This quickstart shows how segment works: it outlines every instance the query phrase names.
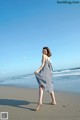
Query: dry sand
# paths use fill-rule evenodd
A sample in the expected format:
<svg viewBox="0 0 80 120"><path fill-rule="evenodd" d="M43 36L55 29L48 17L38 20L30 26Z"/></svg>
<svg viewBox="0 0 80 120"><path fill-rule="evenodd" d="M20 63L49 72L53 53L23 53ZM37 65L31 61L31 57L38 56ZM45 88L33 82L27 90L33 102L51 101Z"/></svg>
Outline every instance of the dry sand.
<svg viewBox="0 0 80 120"><path fill-rule="evenodd" d="M36 105L37 107L38 93L38 89L21 88L19 87L2 86L0 86L0 87L0 112L8 112L8 120L80 120L80 94L76 94L63 92L59 92L55 91L56 101L57 101L57 105L50 105L51 100L50 96L48 92L44 92L43 104L39 111L35 111Z"/></svg>

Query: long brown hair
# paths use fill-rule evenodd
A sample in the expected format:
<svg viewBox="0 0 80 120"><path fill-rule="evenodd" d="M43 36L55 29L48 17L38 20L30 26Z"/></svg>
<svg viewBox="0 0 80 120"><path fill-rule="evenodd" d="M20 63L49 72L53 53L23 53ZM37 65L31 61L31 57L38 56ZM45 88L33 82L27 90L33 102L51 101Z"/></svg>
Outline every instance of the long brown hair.
<svg viewBox="0 0 80 120"><path fill-rule="evenodd" d="M48 57L52 56L50 49L48 47L44 47L42 48L47 50L47 55Z"/></svg>

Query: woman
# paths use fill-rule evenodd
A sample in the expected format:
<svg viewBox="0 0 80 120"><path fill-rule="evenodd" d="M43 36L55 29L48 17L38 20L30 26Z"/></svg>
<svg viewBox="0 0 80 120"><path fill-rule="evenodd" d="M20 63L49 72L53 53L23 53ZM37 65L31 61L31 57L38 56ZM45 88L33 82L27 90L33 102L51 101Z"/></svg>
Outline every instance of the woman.
<svg viewBox="0 0 80 120"><path fill-rule="evenodd" d="M47 47L43 47L42 54L42 64L39 68L39 69L34 72L39 85L39 97L38 104L36 110L36 111L39 110L39 109L41 106L42 105L43 91L45 89L50 93L52 100L51 104L54 105L56 105L56 102L53 88L52 75L52 66L50 62L51 53L49 48Z"/></svg>

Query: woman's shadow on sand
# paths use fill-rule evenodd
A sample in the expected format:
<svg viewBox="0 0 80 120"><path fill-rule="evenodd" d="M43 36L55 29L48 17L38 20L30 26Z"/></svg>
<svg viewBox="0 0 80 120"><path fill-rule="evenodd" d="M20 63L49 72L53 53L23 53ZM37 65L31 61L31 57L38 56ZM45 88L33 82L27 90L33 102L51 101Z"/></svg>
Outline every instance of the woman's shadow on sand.
<svg viewBox="0 0 80 120"><path fill-rule="evenodd" d="M36 110L31 108L20 106L23 105L36 104L38 104L36 102L32 102L21 100L8 99L0 99L0 105L11 106L25 109L32 110L30 111L34 111Z"/></svg>

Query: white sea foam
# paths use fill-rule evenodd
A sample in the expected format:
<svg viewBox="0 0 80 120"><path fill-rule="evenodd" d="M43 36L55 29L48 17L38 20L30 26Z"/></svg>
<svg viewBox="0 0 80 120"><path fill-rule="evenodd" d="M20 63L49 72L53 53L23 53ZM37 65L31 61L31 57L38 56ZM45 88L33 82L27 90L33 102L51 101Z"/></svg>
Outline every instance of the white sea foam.
<svg viewBox="0 0 80 120"><path fill-rule="evenodd" d="M57 77L70 76L80 76L80 69L68 69L64 70L59 70L55 71L51 74L53 74L53 77ZM19 79L32 79L36 76L33 74L27 74L25 75L15 76L3 78L0 78L0 82L5 81L13 80L13 82L16 78L16 80Z"/></svg>
<svg viewBox="0 0 80 120"><path fill-rule="evenodd" d="M58 76L73 76L71 75L76 76L80 75L80 69L75 69L73 70L67 70L55 71L53 72L53 76L57 77Z"/></svg>

